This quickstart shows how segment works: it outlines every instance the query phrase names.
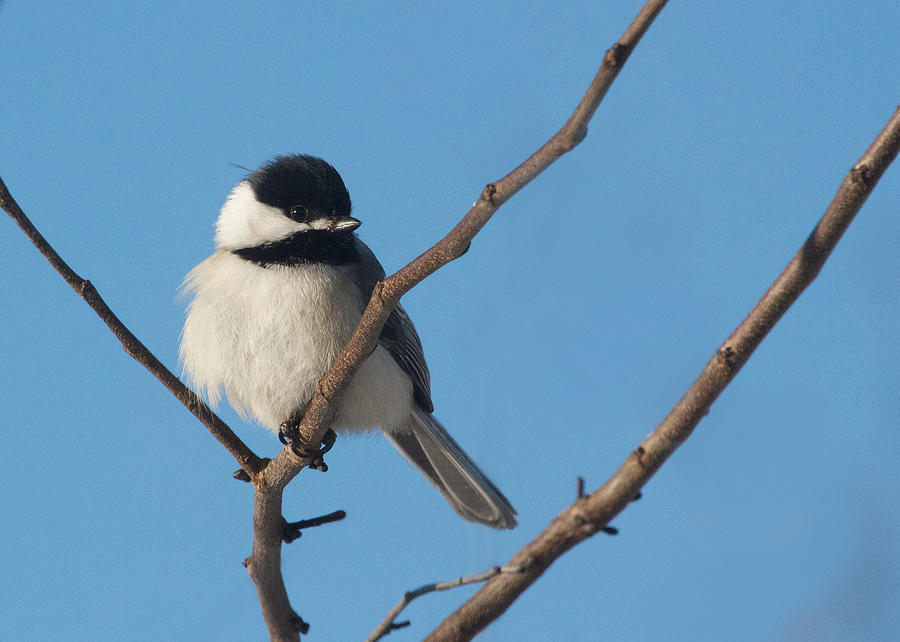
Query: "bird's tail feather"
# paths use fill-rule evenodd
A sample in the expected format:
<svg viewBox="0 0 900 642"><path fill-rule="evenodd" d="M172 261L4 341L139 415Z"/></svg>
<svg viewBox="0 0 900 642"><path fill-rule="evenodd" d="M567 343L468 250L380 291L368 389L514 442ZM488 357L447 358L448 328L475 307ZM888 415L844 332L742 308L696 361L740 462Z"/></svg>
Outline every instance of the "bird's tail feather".
<svg viewBox="0 0 900 642"><path fill-rule="evenodd" d="M415 407L408 421L390 431L385 431L386 436L404 457L424 474L463 518L499 529L510 529L516 527L515 510L507 499L468 456L434 417Z"/></svg>

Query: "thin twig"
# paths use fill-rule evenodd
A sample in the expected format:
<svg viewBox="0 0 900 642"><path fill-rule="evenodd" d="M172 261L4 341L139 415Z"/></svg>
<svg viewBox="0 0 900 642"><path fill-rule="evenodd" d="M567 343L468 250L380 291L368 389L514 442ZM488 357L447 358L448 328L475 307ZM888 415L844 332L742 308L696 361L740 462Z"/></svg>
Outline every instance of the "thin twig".
<svg viewBox="0 0 900 642"><path fill-rule="evenodd" d="M900 149L900 112L899 108L860 159L847 174L830 205L809 237L778 278L739 326L712 356L701 373L661 423L628 457L612 477L598 490L564 510L541 534L512 557L510 564L525 567L520 574L496 576L438 626L427 641L469 640L496 618L561 555L602 528L638 495L641 488L686 438L776 323L817 275L844 232Z"/></svg>
<svg viewBox="0 0 900 642"><path fill-rule="evenodd" d="M505 567L494 567L490 570L471 576L458 578L454 580L429 584L405 593L401 599L366 639L366 642L376 642L387 635L392 631L409 625L409 622L395 623L396 619L411 601L423 595L437 591L442 591L473 583L484 582L502 573L509 573L520 572L519 568Z"/></svg>
<svg viewBox="0 0 900 642"><path fill-rule="evenodd" d="M320 526L342 520L347 516L345 510L338 510L331 513L314 518L292 522L284 522L283 531L283 539L285 543L291 543L297 539L302 535L302 530Z"/></svg>
<svg viewBox="0 0 900 642"><path fill-rule="evenodd" d="M605 54L602 64L576 108L562 128L524 162L498 181L488 184L470 210L444 238L406 266L377 285L353 335L318 385L299 427L299 447L304 450L315 450L331 424L342 395L359 366L372 351L386 320L403 295L433 272L465 253L474 237L490 219L497 209L560 157L577 146L586 135L588 123L636 45L665 4L667 0L649 0L618 41ZM286 485L309 462L300 459L286 446L256 479L253 555L249 559L248 569L255 583L270 637L279 640L297 640L297 635L290 623L293 612L287 599L280 568L281 493Z"/></svg>
<svg viewBox="0 0 900 642"><path fill-rule="evenodd" d="M209 431L232 455L243 469L252 477L259 473L265 466L264 460L255 455L219 417L195 394L190 390L150 352L110 309L91 282L82 278L69 266L35 227L15 200L4 182L0 178L0 207L5 210L53 267L72 288L97 314L119 340L125 351L149 371L206 426Z"/></svg>

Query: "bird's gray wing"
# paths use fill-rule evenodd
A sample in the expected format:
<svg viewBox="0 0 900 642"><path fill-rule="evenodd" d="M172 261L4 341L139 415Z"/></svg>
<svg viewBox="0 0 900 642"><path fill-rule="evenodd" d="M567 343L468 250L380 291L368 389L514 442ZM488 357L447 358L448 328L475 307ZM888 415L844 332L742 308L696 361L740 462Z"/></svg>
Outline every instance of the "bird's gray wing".
<svg viewBox="0 0 900 642"><path fill-rule="evenodd" d="M395 361L413 382L413 396L417 406L429 413L433 412L433 405L430 393L430 375L424 356L420 339L412 322L402 306L398 305L391 313L379 337L378 344L387 349ZM377 282L385 276L383 268L368 246L357 238L357 248L360 258L359 268L354 272L354 279L362 296L362 307L366 305Z"/></svg>
<svg viewBox="0 0 900 642"><path fill-rule="evenodd" d="M411 379L413 383L413 394L416 404L427 413L431 413L434 409L430 394L430 374L424 356L422 346L414 325L402 306L398 305L391 313L379 337L379 345L387 349L390 354L401 368Z"/></svg>

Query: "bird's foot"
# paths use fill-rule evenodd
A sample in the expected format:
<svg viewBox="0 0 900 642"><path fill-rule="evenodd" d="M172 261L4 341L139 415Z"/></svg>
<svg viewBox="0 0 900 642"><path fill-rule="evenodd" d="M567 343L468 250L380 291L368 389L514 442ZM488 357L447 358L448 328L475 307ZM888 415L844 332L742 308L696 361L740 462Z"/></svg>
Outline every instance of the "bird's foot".
<svg viewBox="0 0 900 642"><path fill-rule="evenodd" d="M283 422L277 435L282 444L289 446L294 454L301 458L310 460L309 467L322 472L326 472L328 468L324 461L324 456L333 446L336 440L336 435L333 430L329 429L325 434L322 440L322 447L316 450L307 450L298 444L299 438L299 424L294 422Z"/></svg>

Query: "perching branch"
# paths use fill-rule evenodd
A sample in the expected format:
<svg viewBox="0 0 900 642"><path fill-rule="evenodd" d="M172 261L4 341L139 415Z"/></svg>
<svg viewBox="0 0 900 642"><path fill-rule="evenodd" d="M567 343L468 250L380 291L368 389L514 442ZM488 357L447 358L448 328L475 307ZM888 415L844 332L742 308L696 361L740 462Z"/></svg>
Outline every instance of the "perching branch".
<svg viewBox="0 0 900 642"><path fill-rule="evenodd" d="M457 225L440 241L406 266L377 285L353 335L318 385L299 427L299 446L310 451L317 449L333 420L341 398L357 369L374 349L379 335L388 317L403 295L435 271L465 253L474 237L502 205L561 156L576 147L587 135L587 125L634 48L668 0L649 0L616 44L606 51L602 64L583 97L566 123L544 145L510 173L485 187L477 201ZM280 568L281 493L286 485L309 461L297 457L290 447L285 447L254 480L255 493L253 555L248 560L248 569L255 583L271 639L297 640L296 616L287 599Z"/></svg>
<svg viewBox="0 0 900 642"><path fill-rule="evenodd" d="M638 42L668 0L649 0L617 43L607 50L602 64L583 97L566 123L538 150L506 176L486 186L477 201L452 231L431 248L377 286L355 332L324 378L320 382L300 425L301 438L309 449L316 448L333 420L340 398L362 361L373 351L379 335L388 317L403 295L435 271L465 253L476 235L503 204L560 157L573 149L585 138L589 121Z"/></svg>
<svg viewBox="0 0 900 642"><path fill-rule="evenodd" d="M557 516L541 534L512 557L508 565L523 568L521 573L500 575L492 579L454 613L441 623L426 640L469 640L495 619L562 554L600 530L635 498L642 487L686 438L772 328L817 275L844 232L900 149L900 111L899 107L869 148L847 174L830 205L811 234L777 279L748 315L712 356L698 377L656 429L639 445L601 488L576 502Z"/></svg>
<svg viewBox="0 0 900 642"><path fill-rule="evenodd" d="M0 207L6 211L53 267L72 288L97 314L120 341L125 351L149 371L183 404L196 416L216 439L231 453L243 470L253 477L265 466L264 460L255 455L220 418L194 393L190 390L150 352L110 309L91 282L80 277L60 256L34 226L10 193L4 182L0 178Z"/></svg>

